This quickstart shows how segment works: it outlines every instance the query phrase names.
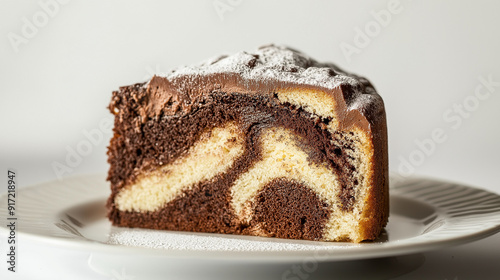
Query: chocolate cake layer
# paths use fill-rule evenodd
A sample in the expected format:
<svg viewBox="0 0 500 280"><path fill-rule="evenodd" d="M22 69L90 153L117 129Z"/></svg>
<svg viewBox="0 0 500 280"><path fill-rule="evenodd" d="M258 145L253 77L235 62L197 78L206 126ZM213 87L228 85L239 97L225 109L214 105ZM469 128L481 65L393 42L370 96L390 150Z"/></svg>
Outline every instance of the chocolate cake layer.
<svg viewBox="0 0 500 280"><path fill-rule="evenodd" d="M122 87L114 94L109 109L115 116L114 136L108 150L109 171L112 193L108 200L109 217L114 225L160 229L225 233L316 240L358 241L375 239L388 221L388 186L387 141L384 106L381 98L366 79L344 72L332 64L319 63L291 49L267 46L253 54L243 53L211 60L194 67L181 68L163 77L154 76L148 83Z"/></svg>
<svg viewBox="0 0 500 280"><path fill-rule="evenodd" d="M320 240L323 235L324 226L327 221L330 214L329 205L321 200L318 196L307 187L297 182L281 178L278 178L266 185L259 193L253 205L253 218L252 223L263 231L265 236L294 239ZM273 212L273 216L268 214Z"/></svg>

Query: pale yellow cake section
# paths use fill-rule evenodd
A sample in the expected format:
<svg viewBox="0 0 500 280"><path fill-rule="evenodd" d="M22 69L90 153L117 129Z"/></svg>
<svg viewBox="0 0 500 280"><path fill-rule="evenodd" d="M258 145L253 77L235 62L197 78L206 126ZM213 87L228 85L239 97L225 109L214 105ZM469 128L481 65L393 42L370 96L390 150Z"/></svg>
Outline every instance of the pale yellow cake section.
<svg viewBox="0 0 500 280"><path fill-rule="evenodd" d="M357 169L350 174L353 181L358 181L358 185L354 189L355 202L352 211L347 212L343 211L339 208L334 210L329 222L325 226L323 239L327 241L344 241L348 240L358 242L363 241L362 230L359 226L360 222L365 216L363 212L367 202L370 184L373 174L373 160L373 146L369 137L360 129L355 127L344 134L345 138L341 140L331 140L335 145L342 146L344 141L351 141L354 145L353 151L346 150L351 158L347 160Z"/></svg>
<svg viewBox="0 0 500 280"><path fill-rule="evenodd" d="M188 151L185 156L180 157L172 163L161 167L156 170L146 173L141 176L132 184L120 191L115 200L117 208L121 211L133 211L140 212L157 210L197 183L202 181L209 180L217 175L225 172L232 166L234 161L244 153L244 136L235 123L231 122L222 127L217 127L208 132L204 133L201 137Z"/></svg>
<svg viewBox="0 0 500 280"><path fill-rule="evenodd" d="M338 127L338 121L335 114L335 109L336 103L333 96L325 92L320 90L302 89L283 88L276 90L278 99L282 103L289 103L298 107L310 113L318 116L324 118L331 118L330 128L335 129Z"/></svg>

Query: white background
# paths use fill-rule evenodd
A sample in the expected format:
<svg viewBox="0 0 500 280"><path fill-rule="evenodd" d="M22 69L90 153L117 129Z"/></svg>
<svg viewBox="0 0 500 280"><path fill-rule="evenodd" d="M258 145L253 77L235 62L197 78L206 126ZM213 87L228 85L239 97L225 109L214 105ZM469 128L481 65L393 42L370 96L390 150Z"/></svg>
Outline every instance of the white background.
<svg viewBox="0 0 500 280"><path fill-rule="evenodd" d="M81 162L68 166L67 155L86 139L85 132L97 130L102 120L112 118L106 108L112 92L120 86L144 81L154 73L163 72L182 64L191 64L215 55L253 49L261 45L271 43L289 45L306 53L319 60L335 62L341 67L369 78L385 101L388 120L391 171L397 174L403 161L412 162L413 173L460 182L500 193L500 131L498 123L500 119L500 85L493 87L488 97L483 100L474 99L475 89L481 85L480 77L500 82L499 52L500 48L500 5L498 1L397 1L396 9L388 9L393 1L245 1L238 0L172 1L78 1L46 6L54 1L1 1L0 9L0 169L3 174L7 168L17 168L21 187L58 178L53 165L59 163L71 169L62 175L69 176L84 173L107 172L106 147L111 134L110 130L102 130L103 139L92 144L90 152L81 157ZM446 137L425 155L417 143L429 138L435 129L440 129ZM375 18L392 10L390 18L380 23ZM358 49L348 56L341 47L348 45ZM464 116L453 111L456 106L465 103ZM360 44L358 29L369 37ZM454 121L446 120L445 115L454 116Z"/></svg>

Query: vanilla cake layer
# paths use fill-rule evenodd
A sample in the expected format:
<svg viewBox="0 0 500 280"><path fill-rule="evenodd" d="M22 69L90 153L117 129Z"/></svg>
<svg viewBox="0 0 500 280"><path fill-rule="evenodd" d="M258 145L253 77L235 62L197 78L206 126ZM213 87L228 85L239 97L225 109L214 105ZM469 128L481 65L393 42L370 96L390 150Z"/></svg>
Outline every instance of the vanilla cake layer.
<svg viewBox="0 0 500 280"><path fill-rule="evenodd" d="M245 53L206 62L197 68L183 68L165 77L155 77L147 83L124 87L113 94L110 110L116 116L114 134L108 151L110 167L109 176L113 192L108 201L109 217L114 225L160 229L238 234L314 240L359 242L376 238L387 222L388 210L387 140L383 104L380 97L366 79L346 74L330 64L320 64L291 49L269 46L254 54ZM283 70L296 78L285 76Z"/></svg>

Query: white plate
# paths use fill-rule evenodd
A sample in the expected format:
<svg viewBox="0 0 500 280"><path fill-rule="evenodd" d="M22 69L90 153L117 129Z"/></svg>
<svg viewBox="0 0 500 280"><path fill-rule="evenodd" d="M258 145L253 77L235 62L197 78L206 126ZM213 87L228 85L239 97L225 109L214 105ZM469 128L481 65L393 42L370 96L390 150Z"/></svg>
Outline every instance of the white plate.
<svg viewBox="0 0 500 280"><path fill-rule="evenodd" d="M105 212L104 204L109 194L109 188L104 175L72 177L64 180L41 184L18 191L16 199L17 206L18 231L23 237L75 249L107 254L157 256L181 259L188 257L204 260L233 260L276 262L299 261L309 258L320 260L349 260L400 255L425 251L468 242L482 238L500 231L500 196L486 191L457 184L422 178L413 178L398 183L392 182L390 200L391 207L389 224L380 239L374 242L360 244L304 241L216 234L189 233L113 227L104 216ZM0 220L7 221L7 200L5 194L0 199ZM7 233L6 223L1 223L0 231Z"/></svg>

